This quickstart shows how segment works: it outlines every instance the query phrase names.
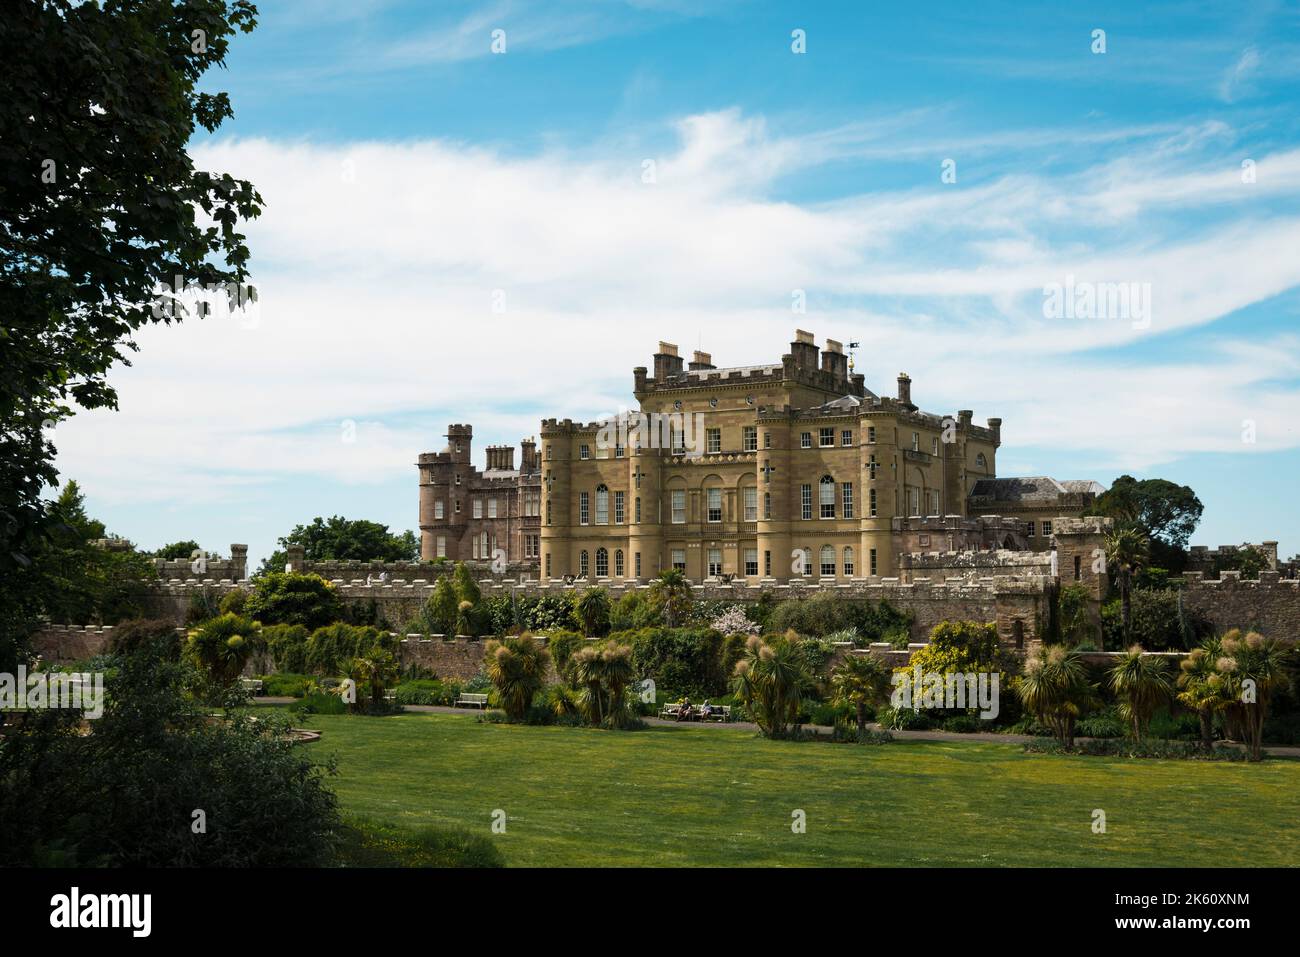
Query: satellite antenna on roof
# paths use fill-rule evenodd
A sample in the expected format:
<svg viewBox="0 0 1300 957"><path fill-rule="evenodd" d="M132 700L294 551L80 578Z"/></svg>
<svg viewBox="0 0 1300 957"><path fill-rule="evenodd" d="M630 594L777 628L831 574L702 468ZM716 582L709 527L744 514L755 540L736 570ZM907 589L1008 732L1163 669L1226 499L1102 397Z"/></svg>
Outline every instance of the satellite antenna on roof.
<svg viewBox="0 0 1300 957"><path fill-rule="evenodd" d="M851 341L848 343L849 351L848 368L851 375L854 370L854 357L853 350L860 347L860 342L855 341Z"/></svg>

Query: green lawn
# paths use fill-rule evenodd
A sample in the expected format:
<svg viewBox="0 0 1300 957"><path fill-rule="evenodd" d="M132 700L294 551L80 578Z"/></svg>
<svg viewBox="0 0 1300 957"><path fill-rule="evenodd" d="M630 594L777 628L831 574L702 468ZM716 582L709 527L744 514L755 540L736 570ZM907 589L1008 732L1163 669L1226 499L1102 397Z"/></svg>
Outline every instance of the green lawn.
<svg viewBox="0 0 1300 957"><path fill-rule="evenodd" d="M680 726L621 733L569 728L479 724L469 715L406 714L393 717L308 716L302 725L323 730L322 741L308 746L319 759L337 754L340 774L331 779L346 812L414 831L431 825L452 826L488 836L494 809L507 813L507 833L492 836L508 865L914 866L997 865L1060 866L1291 866L1300 858L1300 831L1295 822L1300 762L1277 760L1261 764L1111 759L1022 754L1017 746L973 743L897 743L879 746L768 742L741 730ZM1105 810L1108 833L1092 833L1092 811ZM793 810L806 811L806 834L791 832Z"/></svg>

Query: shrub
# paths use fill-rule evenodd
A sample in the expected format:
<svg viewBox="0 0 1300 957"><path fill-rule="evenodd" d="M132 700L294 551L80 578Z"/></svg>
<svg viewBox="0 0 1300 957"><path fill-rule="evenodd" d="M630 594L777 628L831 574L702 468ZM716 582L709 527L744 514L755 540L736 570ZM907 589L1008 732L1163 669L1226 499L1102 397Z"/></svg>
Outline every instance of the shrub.
<svg viewBox="0 0 1300 957"><path fill-rule="evenodd" d="M896 709L892 707L884 707L877 712L877 719L882 728L899 731L930 730L933 724L930 716L924 712L906 708Z"/></svg>
<svg viewBox="0 0 1300 957"><path fill-rule="evenodd" d="M547 645L553 664L556 676L565 680L569 680L568 669L569 662L574 652L585 644L586 640L583 635L575 631L557 629L547 633Z"/></svg>
<svg viewBox="0 0 1300 957"><path fill-rule="evenodd" d="M979 719L969 715L960 714L948 717L941 723L941 729L946 732L957 733L975 733L983 730Z"/></svg>
<svg viewBox="0 0 1300 957"><path fill-rule="evenodd" d="M1075 731L1078 736L1088 738L1114 738L1123 737L1126 732L1124 724L1115 716L1108 714L1097 714L1081 720L1077 723Z"/></svg>
<svg viewBox="0 0 1300 957"><path fill-rule="evenodd" d="M307 669L306 655L309 632L303 625L273 625L262 628L262 636L277 671L292 673L305 673Z"/></svg>
<svg viewBox="0 0 1300 957"><path fill-rule="evenodd" d="M393 689L394 698L398 705L423 705L427 706L443 704L446 692L442 682L435 679L416 679L402 682Z"/></svg>
<svg viewBox="0 0 1300 957"><path fill-rule="evenodd" d="M543 687L549 658L546 648L528 634L486 642L484 659L486 674L496 689L502 706L512 721L522 721L535 695Z"/></svg>
<svg viewBox="0 0 1300 957"><path fill-rule="evenodd" d="M248 597L248 592L242 588L235 588L227 593L220 601L219 608L220 613L230 613L241 616L245 616Z"/></svg>
<svg viewBox="0 0 1300 957"><path fill-rule="evenodd" d="M244 605L246 615L265 624L299 624L311 631L343 619L343 608L334 585L317 575L282 572L268 572L258 578Z"/></svg>
<svg viewBox="0 0 1300 957"><path fill-rule="evenodd" d="M850 603L841 600L833 592L819 591L813 597L786 600L777 605L769 617L766 628L771 632L784 632L792 630L805 635L822 636L846 629L853 624Z"/></svg>
<svg viewBox="0 0 1300 957"><path fill-rule="evenodd" d="M77 734L77 712L51 710L29 716L20 728L9 731L0 750L0 866L33 865L58 846L64 866L101 867L266 867L321 866L331 862L331 843L337 823L337 800L323 780L333 764L321 767L287 738L284 718L270 713L254 721L239 713L215 722L187 690L199 679L190 661L171 662L143 651L123 656L106 677L105 709L90 735ZM197 807L207 812L207 833L195 834L188 825Z"/></svg>
<svg viewBox="0 0 1300 957"><path fill-rule="evenodd" d="M610 630L610 602L607 590L601 587L594 587L586 590L574 604L574 613L580 622L584 634L590 637L600 637Z"/></svg>
<svg viewBox="0 0 1300 957"><path fill-rule="evenodd" d="M320 714L328 715L345 714L348 710L348 706L339 695L319 690L306 693L301 700L289 708L291 712L299 715Z"/></svg>
<svg viewBox="0 0 1300 957"><path fill-rule="evenodd" d="M643 593L639 590L625 592L610 608L610 630L614 632L630 630L637 630L663 624L657 608L647 601Z"/></svg>
<svg viewBox="0 0 1300 957"><path fill-rule="evenodd" d="M146 651L155 656L174 661L179 659L185 640L173 621L164 619L133 619L115 626L107 645L109 654L130 655Z"/></svg>
<svg viewBox="0 0 1300 957"><path fill-rule="evenodd" d="M835 743L852 743L868 745L879 745L891 743L896 739L888 731L874 730L860 730L854 726L842 723L836 725L831 736L831 741Z"/></svg>
<svg viewBox="0 0 1300 957"><path fill-rule="evenodd" d="M579 625L573 614L573 603L572 592L558 595L531 596L519 599L519 613L522 627L535 632L549 633L553 629L576 629Z"/></svg>
<svg viewBox="0 0 1300 957"><path fill-rule="evenodd" d="M636 633L632 643L632 663L637 676L653 678L657 685L694 696L716 696L726 691L726 676L722 669L722 636L712 629L694 628L649 628Z"/></svg>
<svg viewBox="0 0 1300 957"><path fill-rule="evenodd" d="M1106 603L1102 609L1102 628L1107 648L1114 649L1136 643L1151 651L1188 650L1213 634L1213 626L1205 616L1195 610L1183 606L1180 592L1172 589L1155 589L1136 587L1131 590L1132 635L1126 638L1123 631L1122 604L1118 599Z"/></svg>
<svg viewBox="0 0 1300 957"><path fill-rule="evenodd" d="M263 693L270 697L286 697L303 698L308 692L313 679L304 674L282 672L263 677Z"/></svg>
<svg viewBox="0 0 1300 957"><path fill-rule="evenodd" d="M315 630L307 640L305 658L306 670L317 675L339 675L353 658L367 658L380 651L396 652L398 645L397 637L369 626L352 626L341 622Z"/></svg>

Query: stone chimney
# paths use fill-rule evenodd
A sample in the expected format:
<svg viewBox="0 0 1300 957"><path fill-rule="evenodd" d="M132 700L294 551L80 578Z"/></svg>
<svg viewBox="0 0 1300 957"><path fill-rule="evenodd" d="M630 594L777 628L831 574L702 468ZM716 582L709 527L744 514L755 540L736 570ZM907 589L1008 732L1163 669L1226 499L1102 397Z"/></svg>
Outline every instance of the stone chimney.
<svg viewBox="0 0 1300 957"><path fill-rule="evenodd" d="M247 562L248 544L231 544L231 577L233 581L247 581Z"/></svg>
<svg viewBox="0 0 1300 957"><path fill-rule="evenodd" d="M538 471L537 462L537 448L535 438L523 439L520 444L521 452L521 471L527 473Z"/></svg>
<svg viewBox="0 0 1300 957"><path fill-rule="evenodd" d="M973 410L959 410L957 415L958 417L958 421L963 428L967 428L971 426L973 418Z"/></svg>
<svg viewBox="0 0 1300 957"><path fill-rule="evenodd" d="M659 345L659 350L653 357L654 375L655 381L663 381L672 376L681 374L683 370L683 360L679 357L677 345L661 341Z"/></svg>
<svg viewBox="0 0 1300 957"><path fill-rule="evenodd" d="M1000 445L1001 438L1000 433L1002 422L1002 418L988 418L988 427L992 433L995 445Z"/></svg>
<svg viewBox="0 0 1300 957"><path fill-rule="evenodd" d="M513 454L514 450L512 446L501 445L503 446L488 446L487 451L487 470L513 471Z"/></svg>
<svg viewBox="0 0 1300 957"><path fill-rule="evenodd" d="M848 380L848 359L844 353L842 343L827 338L824 351L821 356L821 364L822 370L832 375L838 380Z"/></svg>
<svg viewBox="0 0 1300 957"><path fill-rule="evenodd" d="M909 374L902 372L898 374L897 383L897 397L900 404L910 410L915 410L916 406L912 404L911 393L911 380Z"/></svg>
<svg viewBox="0 0 1300 957"><path fill-rule="evenodd" d="M796 330L795 339L791 344L791 354L794 359L795 367L801 370L814 371L818 368L819 351L815 343L815 338L812 333L802 330Z"/></svg>
<svg viewBox="0 0 1300 957"><path fill-rule="evenodd" d="M710 370L717 368L712 364L711 354L696 350L693 355L693 360L688 366L689 371Z"/></svg>

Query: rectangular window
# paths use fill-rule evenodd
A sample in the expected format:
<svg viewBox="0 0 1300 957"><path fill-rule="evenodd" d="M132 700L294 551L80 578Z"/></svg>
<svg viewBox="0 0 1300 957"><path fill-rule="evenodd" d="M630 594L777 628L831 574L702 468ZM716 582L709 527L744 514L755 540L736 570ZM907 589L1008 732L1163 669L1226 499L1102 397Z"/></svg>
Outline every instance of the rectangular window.
<svg viewBox="0 0 1300 957"><path fill-rule="evenodd" d="M615 458L624 458L624 450L622 446L616 445L615 452Z"/></svg>
<svg viewBox="0 0 1300 957"><path fill-rule="evenodd" d="M877 550L873 547L869 552L869 574L873 576L877 575Z"/></svg>
<svg viewBox="0 0 1300 957"><path fill-rule="evenodd" d="M932 454L938 457L939 451L939 439L936 437L932 437Z"/></svg>
<svg viewBox="0 0 1300 957"><path fill-rule="evenodd" d="M472 503L472 513L474 519L481 519L483 516L483 502L479 499L475 499Z"/></svg>
<svg viewBox="0 0 1300 957"><path fill-rule="evenodd" d="M625 493L620 490L614 492L615 518L615 523L620 525L624 523L625 514L624 499Z"/></svg>
<svg viewBox="0 0 1300 957"><path fill-rule="evenodd" d="M756 487L750 486L744 488L743 495L744 522L756 522L758 518L757 493Z"/></svg>
<svg viewBox="0 0 1300 957"><path fill-rule="evenodd" d="M843 518L850 519L854 517L854 497L853 482L842 483L842 502Z"/></svg>
<svg viewBox="0 0 1300 957"><path fill-rule="evenodd" d="M586 460L590 458L590 450L588 444L580 444L580 459Z"/></svg>
<svg viewBox="0 0 1300 957"><path fill-rule="evenodd" d="M819 485L819 513L821 519L834 519L836 514L835 501L835 483L831 481L821 481Z"/></svg>
<svg viewBox="0 0 1300 957"><path fill-rule="evenodd" d="M819 441L821 447L832 447L834 444L834 427L824 427L819 429Z"/></svg>
<svg viewBox="0 0 1300 957"><path fill-rule="evenodd" d="M635 523L640 524L642 520L641 499L638 495L634 501L634 519Z"/></svg>
<svg viewBox="0 0 1300 957"><path fill-rule="evenodd" d="M601 525L607 525L609 522L609 494L607 488L602 485L596 491L596 524Z"/></svg>
<svg viewBox="0 0 1300 957"><path fill-rule="evenodd" d="M1043 537L1048 538L1052 536L1052 521L1042 521L1042 533Z"/></svg>
<svg viewBox="0 0 1300 957"><path fill-rule="evenodd" d="M436 544L437 549L436 552L436 557L442 558L446 558L446 540L445 536L438 536Z"/></svg>
<svg viewBox="0 0 1300 957"><path fill-rule="evenodd" d="M802 432L800 441L801 443L801 448L806 449L812 448L812 436L810 432Z"/></svg>
<svg viewBox="0 0 1300 957"><path fill-rule="evenodd" d="M634 573L635 577L640 578L642 574L641 553L636 551L634 554Z"/></svg>
<svg viewBox="0 0 1300 957"><path fill-rule="evenodd" d="M679 549L675 549L671 551L671 563L673 568L684 573L686 569L686 565L685 550Z"/></svg>
<svg viewBox="0 0 1300 957"><path fill-rule="evenodd" d="M874 487L869 490L869 517L877 517L877 491Z"/></svg>
<svg viewBox="0 0 1300 957"><path fill-rule="evenodd" d="M545 573L548 579L551 577L552 569L552 557L549 552L545 558Z"/></svg>
<svg viewBox="0 0 1300 957"><path fill-rule="evenodd" d="M769 449L772 447L772 437L770 432L764 432L764 448Z"/></svg>
<svg viewBox="0 0 1300 957"><path fill-rule="evenodd" d="M920 512L920 489L913 487L907 489L909 508L909 516L919 516Z"/></svg>
<svg viewBox="0 0 1300 957"><path fill-rule="evenodd" d="M764 493L764 520L771 520L772 515L771 502L772 502L771 493Z"/></svg>
<svg viewBox="0 0 1300 957"><path fill-rule="evenodd" d="M1074 581L1081 581L1081 557L1077 555L1073 558L1074 572Z"/></svg>
<svg viewBox="0 0 1300 957"><path fill-rule="evenodd" d="M876 428L873 426L868 426L867 433L867 441L870 445L876 443Z"/></svg>
<svg viewBox="0 0 1300 957"><path fill-rule="evenodd" d="M912 443L911 447L913 451L919 451L920 439L920 435L916 432L912 432Z"/></svg>
<svg viewBox="0 0 1300 957"><path fill-rule="evenodd" d="M671 509L672 515L671 519L673 524L685 524L686 520L686 494L685 490L673 490L671 493Z"/></svg>
<svg viewBox="0 0 1300 957"><path fill-rule="evenodd" d="M811 520L812 516L812 488L811 484L801 484L801 516L803 520Z"/></svg>
<svg viewBox="0 0 1300 957"><path fill-rule="evenodd" d="M706 431L706 452L710 454L716 454L721 452L721 428L708 428Z"/></svg>
<svg viewBox="0 0 1300 957"><path fill-rule="evenodd" d="M615 551L615 576L620 578L624 577L624 554L621 549Z"/></svg>
<svg viewBox="0 0 1300 957"><path fill-rule="evenodd" d="M670 423L670 440L672 455L683 455L685 452L685 445L684 432L681 425L674 425Z"/></svg>
<svg viewBox="0 0 1300 957"><path fill-rule="evenodd" d="M843 574L847 577L851 577L855 574L854 552L852 547L845 547L843 558Z"/></svg>
<svg viewBox="0 0 1300 957"><path fill-rule="evenodd" d="M940 515L942 511L941 494L937 489L930 492L931 504L930 515Z"/></svg>
<svg viewBox="0 0 1300 957"><path fill-rule="evenodd" d="M742 450L748 452L757 451L757 430L756 426L745 426L742 430Z"/></svg>
<svg viewBox="0 0 1300 957"><path fill-rule="evenodd" d="M851 447L853 444L853 431L846 429L841 431L841 445L844 447Z"/></svg>
<svg viewBox="0 0 1300 957"><path fill-rule="evenodd" d="M822 549L820 568L820 573L822 577L834 577L836 573L836 567L834 557L834 549L830 547Z"/></svg>
<svg viewBox="0 0 1300 957"><path fill-rule="evenodd" d="M722 521L722 490L719 488L711 488L706 491L707 497L707 521L710 523L718 523Z"/></svg>
<svg viewBox="0 0 1300 957"><path fill-rule="evenodd" d="M721 576L722 572L722 553L720 549L709 549L707 554L708 564L707 577L717 578Z"/></svg>
<svg viewBox="0 0 1300 957"><path fill-rule="evenodd" d="M583 490L580 494L580 525L586 525L589 523L589 493Z"/></svg>
<svg viewBox="0 0 1300 957"><path fill-rule="evenodd" d="M746 549L744 555L744 575L747 577L756 577L758 574L758 556L757 549Z"/></svg>
<svg viewBox="0 0 1300 957"><path fill-rule="evenodd" d="M435 502L434 516L435 520L440 520L444 519L444 502L440 500Z"/></svg>
<svg viewBox="0 0 1300 957"><path fill-rule="evenodd" d="M1027 537L1032 539L1035 535L1035 531L1036 523L1032 520L1027 521Z"/></svg>
<svg viewBox="0 0 1300 957"><path fill-rule="evenodd" d="M489 519L493 519L497 518L497 500L493 498L488 500L487 505L487 516Z"/></svg>
<svg viewBox="0 0 1300 957"><path fill-rule="evenodd" d="M767 577L771 577L772 569L771 554L770 550L764 550L764 575Z"/></svg>

